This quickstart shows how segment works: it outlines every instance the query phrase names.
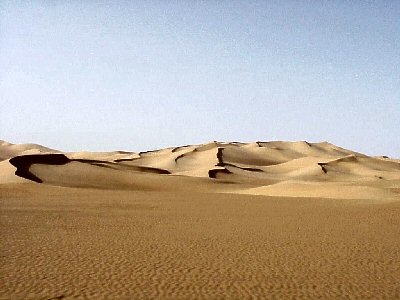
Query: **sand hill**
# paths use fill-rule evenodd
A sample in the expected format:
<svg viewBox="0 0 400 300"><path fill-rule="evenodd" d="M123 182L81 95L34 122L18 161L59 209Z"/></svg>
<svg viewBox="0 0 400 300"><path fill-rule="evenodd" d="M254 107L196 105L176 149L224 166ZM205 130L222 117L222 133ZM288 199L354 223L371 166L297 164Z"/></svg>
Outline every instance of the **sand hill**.
<svg viewBox="0 0 400 300"><path fill-rule="evenodd" d="M274 141L270 142L240 143L213 142L199 145L190 145L137 153L117 151L113 152L85 152L65 153L34 144L15 145L2 141L0 145L0 183L23 182L34 182L57 186L158 191L196 190L211 193L234 193L273 196L338 198L343 199L369 199L388 200L398 198L400 186L400 162L382 157L372 157L342 148L326 142L319 143Z"/></svg>
<svg viewBox="0 0 400 300"><path fill-rule="evenodd" d="M225 143L219 142L177 147L145 152L89 152L67 153L32 144L16 145L0 142L0 299L400 299L400 161L384 157L371 157L327 143L286 142Z"/></svg>

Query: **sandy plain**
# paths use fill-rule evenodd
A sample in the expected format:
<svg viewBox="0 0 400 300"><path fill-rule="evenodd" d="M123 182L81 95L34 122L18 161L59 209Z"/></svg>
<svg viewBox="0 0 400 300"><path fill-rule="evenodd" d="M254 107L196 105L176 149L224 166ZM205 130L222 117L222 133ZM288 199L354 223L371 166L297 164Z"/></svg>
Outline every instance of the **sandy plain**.
<svg viewBox="0 0 400 300"><path fill-rule="evenodd" d="M0 164L1 245L0 272L0 299L400 299L400 163L395 159L370 157L325 143L320 144L274 142L270 144L210 144L171 148L145 153L116 152L110 153L64 153L33 144L19 146L4 142L0 146L2 157Z"/></svg>

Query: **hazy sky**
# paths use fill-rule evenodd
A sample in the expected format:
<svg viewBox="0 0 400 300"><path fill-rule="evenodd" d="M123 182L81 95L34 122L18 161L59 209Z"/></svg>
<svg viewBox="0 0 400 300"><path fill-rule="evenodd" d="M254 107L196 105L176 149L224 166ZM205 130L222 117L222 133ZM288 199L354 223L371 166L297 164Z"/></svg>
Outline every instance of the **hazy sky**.
<svg viewBox="0 0 400 300"><path fill-rule="evenodd" d="M329 141L343 147L373 155L387 155L400 157L400 1L282 1L159 1L108 1L0 1L0 138L15 143L33 142L63 150L141 150L216 140L229 141L286 140Z"/></svg>

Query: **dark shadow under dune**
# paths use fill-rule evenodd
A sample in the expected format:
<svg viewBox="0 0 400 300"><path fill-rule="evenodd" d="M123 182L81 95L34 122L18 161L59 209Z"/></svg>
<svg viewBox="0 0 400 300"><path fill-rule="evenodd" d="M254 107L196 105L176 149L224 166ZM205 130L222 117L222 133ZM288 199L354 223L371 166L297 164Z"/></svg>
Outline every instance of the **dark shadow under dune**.
<svg viewBox="0 0 400 300"><path fill-rule="evenodd" d="M264 172L264 171L258 168L247 167L243 167L235 165L236 164L227 163L221 162L223 163L218 163L216 166L226 167L224 166L232 167L247 171L256 172Z"/></svg>
<svg viewBox="0 0 400 300"><path fill-rule="evenodd" d="M124 162L133 161L139 159L140 159L140 157L137 157L133 158L126 158L120 159L116 159L113 161L117 163L120 162Z"/></svg>
<svg viewBox="0 0 400 300"><path fill-rule="evenodd" d="M180 159L186 156L187 154L188 153L183 153L185 154L182 154L178 156L174 159L175 163Z"/></svg>
<svg viewBox="0 0 400 300"><path fill-rule="evenodd" d="M26 179L40 183L44 182L38 177L29 171L32 164L36 164L59 165L63 165L69 163L71 160L63 154L38 154L36 155L31 155L17 156L10 159L10 163L16 168L15 175L22 177Z"/></svg>
<svg viewBox="0 0 400 300"><path fill-rule="evenodd" d="M131 166L131 169L129 170L142 172L146 173L161 174L171 174L171 172L167 170L158 168L151 167L139 166Z"/></svg>
<svg viewBox="0 0 400 300"><path fill-rule="evenodd" d="M318 164L321 168L324 173L326 174L328 171L325 166L328 164L326 163L318 163Z"/></svg>
<svg viewBox="0 0 400 300"><path fill-rule="evenodd" d="M208 171L209 178L213 178L216 179L217 175L217 174L222 173L227 174L231 174L233 173L226 169L212 169Z"/></svg>
<svg viewBox="0 0 400 300"><path fill-rule="evenodd" d="M185 148L190 147L190 145L186 145L182 146L176 147L172 149L172 153L176 152Z"/></svg>
<svg viewBox="0 0 400 300"><path fill-rule="evenodd" d="M218 164L221 164L225 163L223 161L223 152L224 148L218 148L217 153Z"/></svg>
<svg viewBox="0 0 400 300"><path fill-rule="evenodd" d="M30 167L35 164L54 165L64 165L71 162L77 162L90 165L118 170L122 167L124 169L132 171L151 173L158 174L172 174L167 170L150 167L140 166L127 166L114 163L107 162L99 160L81 159L70 159L63 154L37 154L35 155L29 155L17 156L11 159L10 158L10 163L16 168L15 175L38 183L42 183L44 181L38 177L30 171Z"/></svg>

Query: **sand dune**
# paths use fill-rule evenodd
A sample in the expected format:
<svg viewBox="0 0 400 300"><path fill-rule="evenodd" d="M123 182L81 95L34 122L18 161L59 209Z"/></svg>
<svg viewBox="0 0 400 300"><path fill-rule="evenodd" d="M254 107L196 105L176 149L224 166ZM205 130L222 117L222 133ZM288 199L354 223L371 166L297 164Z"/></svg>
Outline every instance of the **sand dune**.
<svg viewBox="0 0 400 300"><path fill-rule="evenodd" d="M381 201L395 197L395 194L391 190L363 185L340 183L325 183L307 182L285 181L275 184L254 188L250 188L241 192L246 194L272 196L291 197L305 197L322 198L345 199L373 199Z"/></svg>
<svg viewBox="0 0 400 300"><path fill-rule="evenodd" d="M0 161L8 159L16 156L28 154L49 153L55 153L59 151L52 149L36 144L28 143L30 144L12 144L7 142L3 140L0 140Z"/></svg>
<svg viewBox="0 0 400 300"><path fill-rule="evenodd" d="M329 143L287 142L276 141L272 142L238 143L214 142L198 145L188 145L138 153L117 151L113 152L85 152L65 153L34 144L14 145L4 142L0 143L0 157L5 159L0 166L0 184L18 181L17 177L45 184L73 187L94 187L106 189L157 190L188 190L192 184L199 190L204 190L210 193L216 192L235 193L240 192L261 195L304 197L322 197L350 199L398 199L397 189L400 178L400 163L395 159L373 157L341 148Z"/></svg>
<svg viewBox="0 0 400 300"><path fill-rule="evenodd" d="M326 143L290 142L268 142L240 143L211 142L199 145L188 145L138 153L121 151L107 152L79 152L67 153L32 144L16 145L0 142L0 221L1 245L0 268L0 299L400 299L400 253L400 160L383 157L371 157Z"/></svg>

